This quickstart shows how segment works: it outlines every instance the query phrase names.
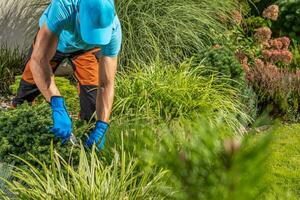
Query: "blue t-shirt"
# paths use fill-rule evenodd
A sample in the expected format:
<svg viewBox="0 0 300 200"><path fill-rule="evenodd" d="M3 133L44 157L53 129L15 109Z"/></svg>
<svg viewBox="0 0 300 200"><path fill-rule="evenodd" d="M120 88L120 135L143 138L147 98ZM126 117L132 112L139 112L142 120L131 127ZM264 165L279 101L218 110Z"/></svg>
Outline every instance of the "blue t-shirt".
<svg viewBox="0 0 300 200"><path fill-rule="evenodd" d="M44 12L39 21L39 26L42 27L45 22L50 31L57 35L59 39L57 50L64 53L69 53L74 52L80 50L89 50L98 47L101 49L101 54L105 56L113 57L117 56L120 50L122 37L120 21L116 15L113 24L113 30L112 37L110 41L107 45L100 45L100 46L88 44L85 42L83 40L80 33L80 27L78 17L78 13L76 10L78 7L79 0L52 0L51 4L47 8Z"/></svg>

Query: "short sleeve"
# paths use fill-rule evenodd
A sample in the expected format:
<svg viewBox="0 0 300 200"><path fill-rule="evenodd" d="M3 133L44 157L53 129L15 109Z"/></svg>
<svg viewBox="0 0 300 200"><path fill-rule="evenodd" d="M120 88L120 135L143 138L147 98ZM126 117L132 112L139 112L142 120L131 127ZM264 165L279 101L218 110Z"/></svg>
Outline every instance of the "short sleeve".
<svg viewBox="0 0 300 200"><path fill-rule="evenodd" d="M122 38L122 34L121 25L119 20L117 16L116 15L116 19L114 23L115 23L113 29L114 29L113 32L111 40L107 45L101 47L101 54L102 56L115 57L119 54L121 48Z"/></svg>
<svg viewBox="0 0 300 200"><path fill-rule="evenodd" d="M68 12L61 0L53 0L43 15L40 20L40 27L45 23L51 32L55 33L58 37L64 28L66 24L68 16Z"/></svg>

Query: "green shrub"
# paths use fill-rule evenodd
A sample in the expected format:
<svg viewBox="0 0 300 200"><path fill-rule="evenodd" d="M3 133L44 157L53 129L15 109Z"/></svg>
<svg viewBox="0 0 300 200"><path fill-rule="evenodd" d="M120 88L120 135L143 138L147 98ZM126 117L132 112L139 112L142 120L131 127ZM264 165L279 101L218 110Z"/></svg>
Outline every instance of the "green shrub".
<svg viewBox="0 0 300 200"><path fill-rule="evenodd" d="M257 98L255 93L251 87L247 84L244 70L242 66L235 55L234 50L226 46L220 47L212 47L205 49L196 55L193 59L191 64L197 66L198 62L204 65L208 76L216 73L220 76L225 77L219 80L223 82L229 84L237 89L240 94L240 101L245 105L244 112L248 114L253 120L257 118ZM245 125L249 121L244 121Z"/></svg>
<svg viewBox="0 0 300 200"><path fill-rule="evenodd" d="M225 46L221 47L210 47L205 49L197 54L194 60L193 60L195 64L200 63L202 64L209 70L220 73L220 75L238 82L244 82L245 80L245 74L243 69L240 63L236 57L233 50L232 50ZM237 85L232 80L231 84Z"/></svg>
<svg viewBox="0 0 300 200"><path fill-rule="evenodd" d="M269 154L267 149L270 141L270 135L267 135L254 146L249 147L249 142L246 138L241 144L238 139L223 139L233 134L225 128L223 123L216 126L211 126L204 119L191 122L184 122L175 123L168 127L160 130L161 140L153 145L156 151L148 152L144 157L149 158L149 163L154 163L159 166L170 171L170 175L168 180L170 185L174 186L175 191L177 191L171 199L244 199L255 199L263 193L256 188L260 184L265 173L265 161Z"/></svg>
<svg viewBox="0 0 300 200"><path fill-rule="evenodd" d="M238 129L242 126L236 116L238 115L247 122L249 120L248 116L243 113L243 107L239 99L238 91L225 82L229 79L224 80L216 75L207 76L201 75L206 73L205 66L200 65L191 67L191 61L187 61L178 66L170 65L167 66L159 63L148 66L134 66L125 72L121 72L117 75L116 94L113 112L114 117L126 116L141 117L148 119L169 121L175 118L192 118L197 115L207 114L213 123L221 119L223 120L234 129Z"/></svg>
<svg viewBox="0 0 300 200"><path fill-rule="evenodd" d="M248 36L252 36L253 33L259 28L263 27L267 27L271 28L272 27L272 23L271 21L260 16L250 16L246 18L245 19L243 25L244 29L245 29Z"/></svg>
<svg viewBox="0 0 300 200"><path fill-rule="evenodd" d="M287 35L292 38L299 41L300 27L300 18L299 20L300 12L300 1L298 0L288 1L290 0L279 0L280 12L279 18L277 22L275 23L273 27L274 31L278 32L282 35Z"/></svg>
<svg viewBox="0 0 300 200"><path fill-rule="evenodd" d="M23 105L14 110L2 112L0 114L0 161L16 165L22 164L11 155L18 155L23 158L27 158L29 152L35 155L39 159L46 163L50 163L49 154L51 140L54 140L56 147L63 156L68 157L70 154L75 153L76 149L73 150L71 145L63 145L56 139L54 139L54 135L49 131L52 124L50 106L46 104L40 104L42 105L33 106ZM89 130L89 126L79 121L74 124L74 132L78 138L85 139L85 134L88 134ZM75 161L76 157L74 157Z"/></svg>
<svg viewBox="0 0 300 200"><path fill-rule="evenodd" d="M291 65L290 64L289 69L294 70L300 69L300 42L298 42L295 40L293 40L291 48L291 51L293 55L293 59Z"/></svg>
<svg viewBox="0 0 300 200"><path fill-rule="evenodd" d="M6 45L1 45L0 48L0 93L3 94L8 93L10 84L12 84L14 80L15 75L20 74L22 71L24 66L25 60L25 54L22 52L17 48L13 49L9 49Z"/></svg>
<svg viewBox="0 0 300 200"><path fill-rule="evenodd" d="M278 0L247 0L251 8L251 14L254 15L260 15L264 10L264 9L270 5L278 2Z"/></svg>

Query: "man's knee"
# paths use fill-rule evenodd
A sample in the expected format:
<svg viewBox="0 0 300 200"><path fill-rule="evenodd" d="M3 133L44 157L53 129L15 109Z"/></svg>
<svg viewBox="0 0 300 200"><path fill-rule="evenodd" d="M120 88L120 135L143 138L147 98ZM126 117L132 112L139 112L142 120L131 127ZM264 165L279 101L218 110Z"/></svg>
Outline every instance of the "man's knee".
<svg viewBox="0 0 300 200"><path fill-rule="evenodd" d="M19 87L17 93L16 97L12 100L12 106L14 107L18 107L16 106L20 105L26 101L30 104L33 102L36 97L37 96L41 93L40 92L36 85L34 84L29 83L26 81L22 79L21 79Z"/></svg>

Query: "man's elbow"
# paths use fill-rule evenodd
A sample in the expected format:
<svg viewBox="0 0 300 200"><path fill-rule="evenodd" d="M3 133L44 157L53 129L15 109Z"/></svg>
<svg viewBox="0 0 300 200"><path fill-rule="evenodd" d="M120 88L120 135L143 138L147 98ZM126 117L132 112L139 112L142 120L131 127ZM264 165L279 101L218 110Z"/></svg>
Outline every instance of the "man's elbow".
<svg viewBox="0 0 300 200"><path fill-rule="evenodd" d="M100 85L99 84L99 88L102 92L103 91L113 90L114 88L114 83L115 85L114 81L102 81Z"/></svg>
<svg viewBox="0 0 300 200"><path fill-rule="evenodd" d="M36 56L32 56L30 60L30 68L33 72L34 71L38 69L43 66L47 66L47 62L46 59Z"/></svg>

